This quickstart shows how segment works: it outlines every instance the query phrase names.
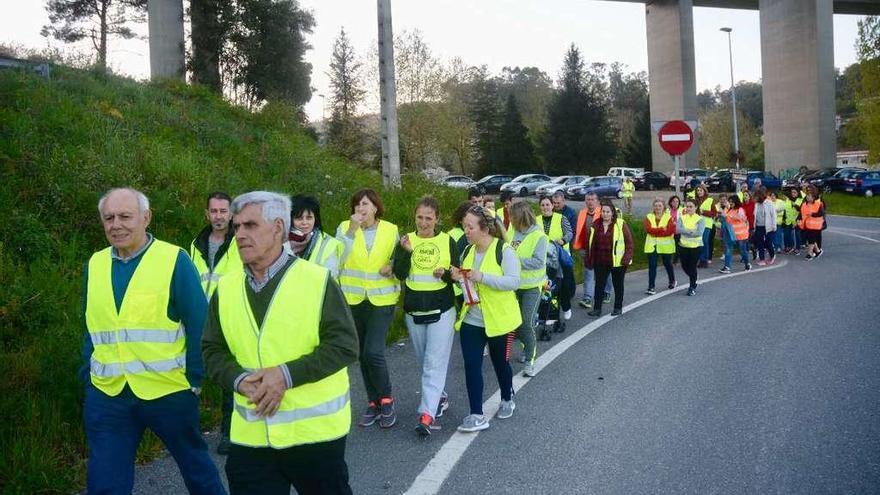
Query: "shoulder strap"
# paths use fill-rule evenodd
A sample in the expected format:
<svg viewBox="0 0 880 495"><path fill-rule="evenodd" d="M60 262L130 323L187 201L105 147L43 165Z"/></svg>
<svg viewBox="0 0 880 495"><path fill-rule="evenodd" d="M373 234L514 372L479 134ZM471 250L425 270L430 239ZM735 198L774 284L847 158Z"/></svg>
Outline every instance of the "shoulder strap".
<svg viewBox="0 0 880 495"><path fill-rule="evenodd" d="M503 250L505 245L504 241L499 239L496 243L496 247L495 252L496 263L500 266L502 265L503 254Z"/></svg>

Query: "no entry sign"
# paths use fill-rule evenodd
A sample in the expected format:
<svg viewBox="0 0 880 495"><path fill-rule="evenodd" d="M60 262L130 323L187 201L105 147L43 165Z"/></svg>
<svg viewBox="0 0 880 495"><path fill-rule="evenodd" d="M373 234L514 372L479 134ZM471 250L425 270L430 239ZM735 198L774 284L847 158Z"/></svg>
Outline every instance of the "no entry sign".
<svg viewBox="0 0 880 495"><path fill-rule="evenodd" d="M675 156L681 155L688 151L692 145L694 140L693 133L690 126L685 122L680 120L667 121L660 129L658 133L658 137L661 148L669 154Z"/></svg>

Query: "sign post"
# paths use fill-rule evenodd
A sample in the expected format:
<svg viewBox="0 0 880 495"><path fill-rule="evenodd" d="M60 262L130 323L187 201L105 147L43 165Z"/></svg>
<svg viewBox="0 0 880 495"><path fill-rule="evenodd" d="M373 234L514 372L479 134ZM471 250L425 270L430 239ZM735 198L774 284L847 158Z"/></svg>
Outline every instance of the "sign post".
<svg viewBox="0 0 880 495"><path fill-rule="evenodd" d="M673 176L675 180L675 193L677 197L680 192L680 179L679 175L680 161L680 156L688 151L692 146L694 139L692 127L689 122L678 120L664 122L658 132L658 138L661 148L672 156L674 160L674 169Z"/></svg>

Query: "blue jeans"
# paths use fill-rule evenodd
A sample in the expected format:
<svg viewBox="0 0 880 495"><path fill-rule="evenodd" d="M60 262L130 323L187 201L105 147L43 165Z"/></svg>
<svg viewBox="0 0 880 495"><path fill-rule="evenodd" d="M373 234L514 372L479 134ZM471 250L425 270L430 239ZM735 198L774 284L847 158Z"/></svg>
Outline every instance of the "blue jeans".
<svg viewBox="0 0 880 495"><path fill-rule="evenodd" d="M660 257L667 273L668 281L670 285L675 282L675 278L672 263L672 254L660 254L653 252L648 254L649 274L649 280L648 287L652 289L655 288L655 284L657 271L657 259Z"/></svg>
<svg viewBox="0 0 880 495"><path fill-rule="evenodd" d="M512 399L513 392L512 377L512 369L509 362L511 345L515 336L514 332L492 337L487 337L485 328L463 323L460 329L460 343L465 369L466 386L469 400L470 414L483 414L483 372L482 368L484 348L488 345L490 358L499 384L500 393L502 400L508 401Z"/></svg>
<svg viewBox="0 0 880 495"><path fill-rule="evenodd" d="M594 288L595 274L595 270L584 267L583 272L584 275L583 292L582 300L592 300L592 296ZM610 295L612 291L612 283L610 277L605 286L604 291L606 295Z"/></svg>
<svg viewBox="0 0 880 495"><path fill-rule="evenodd" d="M111 397L89 384L85 389L84 424L90 451L87 474L88 494L106 494L131 493L133 488L135 455L145 429L149 428L161 439L177 463L189 493L194 494L226 494L218 470L210 457L199 427L198 397L189 390L177 392L152 400L144 400L136 397L127 385L118 396Z"/></svg>
<svg viewBox="0 0 880 495"><path fill-rule="evenodd" d="M702 236L703 247L700 252L700 262L710 261L712 256L711 255L713 248L711 239L714 228L710 228L708 229L704 229Z"/></svg>
<svg viewBox="0 0 880 495"><path fill-rule="evenodd" d="M783 227L777 225L777 229L773 232L773 247L776 252L782 251L783 247Z"/></svg>
<svg viewBox="0 0 880 495"><path fill-rule="evenodd" d="M792 249L796 247L794 240L794 228L791 226L783 226L782 228L784 243L784 247L787 249Z"/></svg>
<svg viewBox="0 0 880 495"><path fill-rule="evenodd" d="M800 249L803 244L803 238L801 230L799 227L795 226L793 229L794 239L794 245L795 249Z"/></svg>
<svg viewBox="0 0 880 495"><path fill-rule="evenodd" d="M742 262L745 264L749 264L749 249L748 240L739 240L741 241L725 242L724 244L725 248L724 255L724 266L731 269L733 250L734 246L738 247L741 257Z"/></svg>

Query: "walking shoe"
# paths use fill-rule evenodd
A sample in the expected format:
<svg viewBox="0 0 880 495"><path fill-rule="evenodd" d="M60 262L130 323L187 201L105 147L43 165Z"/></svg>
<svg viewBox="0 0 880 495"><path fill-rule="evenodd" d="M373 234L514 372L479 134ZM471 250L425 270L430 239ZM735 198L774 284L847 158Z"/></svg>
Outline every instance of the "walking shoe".
<svg viewBox="0 0 880 495"><path fill-rule="evenodd" d="M223 435L216 449L216 453L219 455L228 455L231 445L230 436Z"/></svg>
<svg viewBox="0 0 880 495"><path fill-rule="evenodd" d="M430 436L433 430L438 430L442 429L430 415L426 413L422 413L416 426L415 430L420 436L425 437Z"/></svg>
<svg viewBox="0 0 880 495"><path fill-rule="evenodd" d="M687 296L695 296L695 289L693 288L689 288L687 292Z"/></svg>
<svg viewBox="0 0 880 495"><path fill-rule="evenodd" d="M752 268L750 263L746 263L745 266L745 271L750 271L751 269Z"/></svg>
<svg viewBox="0 0 880 495"><path fill-rule="evenodd" d="M800 254L800 250L795 249L793 250L789 253L795 256L799 256Z"/></svg>
<svg viewBox="0 0 880 495"><path fill-rule="evenodd" d="M805 261L810 261L814 259L814 256L810 254L807 254L804 258Z"/></svg>
<svg viewBox="0 0 880 495"><path fill-rule="evenodd" d="M612 312L610 313L612 317L613 316L618 316L622 315L622 310L619 308L614 308Z"/></svg>
<svg viewBox="0 0 880 495"><path fill-rule="evenodd" d="M359 420L358 425L362 427L366 427L370 426L374 424L378 418L380 414L379 408L375 401L370 401L367 408Z"/></svg>
<svg viewBox="0 0 880 495"><path fill-rule="evenodd" d="M396 416L393 398L387 397L381 399L380 404L379 426L382 428L391 428L396 422Z"/></svg>
<svg viewBox="0 0 880 495"><path fill-rule="evenodd" d="M770 260L767 261L767 265L773 265L775 262L775 256L772 257L768 259Z"/></svg>
<svg viewBox="0 0 880 495"><path fill-rule="evenodd" d="M668 290L672 290L676 288L677 286L677 281L673 280L672 282L668 284Z"/></svg>
<svg viewBox="0 0 880 495"><path fill-rule="evenodd" d="M458 431L465 432L474 432L484 430L490 427L489 422L484 415L470 414L464 418L461 424L457 428Z"/></svg>
<svg viewBox="0 0 880 495"><path fill-rule="evenodd" d="M513 414L515 407L516 407L512 397L511 400L507 401L502 400L498 411L496 417L499 419L505 419L510 418Z"/></svg>
<svg viewBox="0 0 880 495"><path fill-rule="evenodd" d="M603 303L606 304L611 303L612 297L610 293L606 293L604 294Z"/></svg>
<svg viewBox="0 0 880 495"><path fill-rule="evenodd" d="M572 313L570 309L563 312L563 319L566 320L570 320L572 315Z"/></svg>
<svg viewBox="0 0 880 495"><path fill-rule="evenodd" d="M592 300L589 298L585 298L578 302L579 306L585 309L591 309L593 305Z"/></svg>
<svg viewBox="0 0 880 495"><path fill-rule="evenodd" d="M534 377L535 375L534 363L526 363L523 369L522 374L523 376L530 377Z"/></svg>
<svg viewBox="0 0 880 495"><path fill-rule="evenodd" d="M723 274L727 274L731 273L731 269L729 267L725 266L719 270L719 273Z"/></svg>
<svg viewBox="0 0 880 495"><path fill-rule="evenodd" d="M645 292L646 295L655 295L656 293L656 292L655 288L651 287L652 288L648 288Z"/></svg>
<svg viewBox="0 0 880 495"><path fill-rule="evenodd" d="M601 311L599 310L595 310L588 312L588 316L594 317L598 317L601 316Z"/></svg>
<svg viewBox="0 0 880 495"><path fill-rule="evenodd" d="M766 266L767 263L763 260L760 260L756 262L756 265L761 266Z"/></svg>
<svg viewBox="0 0 880 495"><path fill-rule="evenodd" d="M444 395L440 398L438 405L436 413L435 418L439 418L443 416L444 412L449 408L449 403L448 396Z"/></svg>
<svg viewBox="0 0 880 495"><path fill-rule="evenodd" d="M825 251L821 249L815 254L814 258L817 258L821 256L824 252Z"/></svg>

